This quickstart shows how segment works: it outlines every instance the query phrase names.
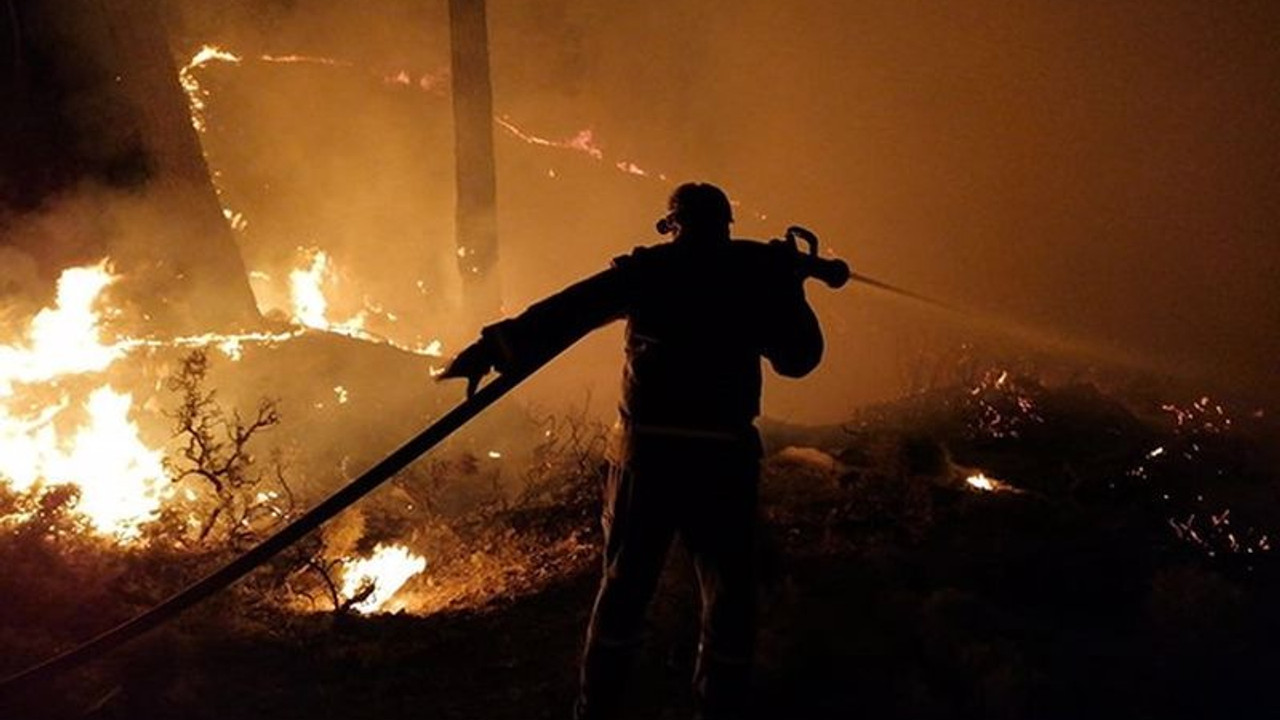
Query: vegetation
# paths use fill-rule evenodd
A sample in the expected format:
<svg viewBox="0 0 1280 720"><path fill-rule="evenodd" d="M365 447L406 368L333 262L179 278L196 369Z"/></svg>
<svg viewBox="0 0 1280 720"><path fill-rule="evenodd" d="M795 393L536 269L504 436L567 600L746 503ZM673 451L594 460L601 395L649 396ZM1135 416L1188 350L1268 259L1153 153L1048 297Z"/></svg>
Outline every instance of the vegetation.
<svg viewBox="0 0 1280 720"><path fill-rule="evenodd" d="M1271 542L1277 524L1274 422L1264 409L1137 387L1107 390L1079 383L1047 388L1028 375L992 368L966 373L966 381L861 412L841 427L774 432L763 478L761 620L757 705L761 717L1062 718L1091 717L1264 717L1280 709L1265 690L1280 636L1272 611L1280 596ZM420 464L251 580L156 635L63 682L66 693L40 693L30 717L77 717L93 706L100 717L409 717L562 718L574 692L574 667L597 576L596 499L607 434L580 412L530 414L522 430L535 438L512 487L496 475L495 465L462 447ZM187 527L171 516L147 528L153 539L144 546L115 551L81 531L67 490L0 500L27 519L0 535L0 626L8 671L138 611L289 516L287 462L258 467L256 445L278 421L266 403L247 419L222 409L202 383L201 361L192 358L175 377L177 446L173 472L201 491L203 523ZM675 552L652 612L652 637L638 669L632 717L686 717L698 604L687 559ZM398 595L416 614L355 615L353 596L341 593L341 560L393 539L427 554L428 568ZM278 514L253 503L270 489ZM969 483L980 472L991 486Z"/></svg>

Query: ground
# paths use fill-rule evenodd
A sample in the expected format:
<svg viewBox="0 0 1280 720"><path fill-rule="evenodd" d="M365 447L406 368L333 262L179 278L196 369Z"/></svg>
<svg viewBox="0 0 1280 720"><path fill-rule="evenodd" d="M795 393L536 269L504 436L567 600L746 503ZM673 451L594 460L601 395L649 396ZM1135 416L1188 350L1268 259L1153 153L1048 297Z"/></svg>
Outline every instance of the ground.
<svg viewBox="0 0 1280 720"><path fill-rule="evenodd" d="M1007 375L869 410L834 429L765 426L770 452L763 481L761 619L756 708L758 718L882 718L1275 717L1280 703L1267 684L1280 659L1275 608L1280 585L1266 530L1275 524L1274 428L1264 411L1195 398L1182 402L1151 402L1086 385L1051 388ZM48 688L26 689L13 716L120 718L565 718L575 692L577 656L598 573L591 492L579 492L562 502L496 510L468 542L519 549L529 581L510 578L497 593L468 596L426 616L301 614L245 605L234 594ZM696 628L696 602L688 560L675 552L652 610L652 632L634 682L629 718L687 718ZM16 654L3 661L9 671L36 657L57 631L38 637L14 625L29 608L13 604L2 624ZM977 489L964 479L980 470L999 483L994 491ZM479 576L493 570L478 553L470 558ZM443 578L466 576L458 564Z"/></svg>

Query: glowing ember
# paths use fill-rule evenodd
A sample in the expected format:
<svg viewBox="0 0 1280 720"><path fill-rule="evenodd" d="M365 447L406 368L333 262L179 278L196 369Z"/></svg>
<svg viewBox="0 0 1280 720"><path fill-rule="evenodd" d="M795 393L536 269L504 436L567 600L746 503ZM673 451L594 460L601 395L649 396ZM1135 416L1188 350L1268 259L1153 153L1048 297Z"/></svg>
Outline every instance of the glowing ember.
<svg viewBox="0 0 1280 720"><path fill-rule="evenodd" d="M386 546L379 544L369 558L350 561L344 564L342 588L340 594L346 600L354 599L372 585L371 590L365 598L353 604L352 608L358 612L368 614L380 610L408 580L425 569L426 561L424 557L414 554L405 547L397 545Z"/></svg>
<svg viewBox="0 0 1280 720"><path fill-rule="evenodd" d="M1039 389L1035 384L1021 381L1005 370L989 369L983 375L979 382L967 391L971 397L971 406L975 413L973 431L987 437L1017 439L1031 426L1045 422L1037 407L1036 394Z"/></svg>
<svg viewBox="0 0 1280 720"><path fill-rule="evenodd" d="M618 161L614 166L625 173L646 177L651 174L631 161ZM659 174L659 179L666 180L666 175Z"/></svg>
<svg viewBox="0 0 1280 720"><path fill-rule="evenodd" d="M426 73L416 77L405 70L400 70L395 73L384 75L383 82L387 84L409 87L416 86L422 91L437 94L443 94L450 81L450 72L447 68L433 73Z"/></svg>
<svg viewBox="0 0 1280 720"><path fill-rule="evenodd" d="M1221 404L1207 396L1203 396L1187 406L1171 404L1163 404L1160 408L1171 415L1179 432L1186 434L1221 434L1231 429L1234 421Z"/></svg>

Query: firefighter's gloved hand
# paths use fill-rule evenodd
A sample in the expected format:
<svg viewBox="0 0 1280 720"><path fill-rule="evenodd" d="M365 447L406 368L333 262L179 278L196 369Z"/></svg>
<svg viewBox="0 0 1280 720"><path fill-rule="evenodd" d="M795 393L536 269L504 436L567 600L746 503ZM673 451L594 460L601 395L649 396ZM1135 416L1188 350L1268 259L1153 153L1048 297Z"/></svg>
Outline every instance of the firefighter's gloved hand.
<svg viewBox="0 0 1280 720"><path fill-rule="evenodd" d="M491 342L486 338L482 338L461 351L449 364L441 375L436 379L464 378L468 379L467 394L468 399L474 394L481 380L495 368L496 354Z"/></svg>

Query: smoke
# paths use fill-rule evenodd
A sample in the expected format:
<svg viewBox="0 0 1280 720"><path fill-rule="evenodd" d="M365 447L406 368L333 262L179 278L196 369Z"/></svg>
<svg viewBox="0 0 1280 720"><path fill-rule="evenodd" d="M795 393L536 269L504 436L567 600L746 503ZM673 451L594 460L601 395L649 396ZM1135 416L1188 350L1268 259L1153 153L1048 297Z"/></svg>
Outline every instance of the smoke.
<svg viewBox="0 0 1280 720"><path fill-rule="evenodd" d="M903 393L921 365L943 362L964 343L1071 356L1072 362L1128 365L1236 391L1266 393L1280 339L1280 311L1272 288L1280 263L1273 235L1280 217L1276 172L1280 54L1270 36L1280 10L1265 2L969 3L947 6L921 2L659 2L602 5L579 0L530 3L489 1L496 111L534 135L564 141L589 128L604 157L528 144L497 128L502 285L508 313L604 266L614 256L659 239L649 230L672 184L691 178L718 182L740 203L736 235L765 238L796 222L810 227L858 270L947 300L993 319L977 323L924 310L855 286L838 293L809 289L828 333L827 362L810 380L768 384L766 413L794 421L837 421L853 406ZM249 269L284 278L299 246L323 247L363 293L400 315L404 336L444 337L450 353L478 331L460 319L452 243L452 130L447 94L381 78L435 74L448 65L445 3L380 2L376 11L350 3L299 0L291 3L176 3L175 50L180 56L212 41L246 57L300 55L340 59L349 66L257 62L208 69L210 130L202 138L227 204L248 220L240 244ZM533 400L590 396L603 413L615 398L621 345L616 327L588 340L521 392Z"/></svg>

